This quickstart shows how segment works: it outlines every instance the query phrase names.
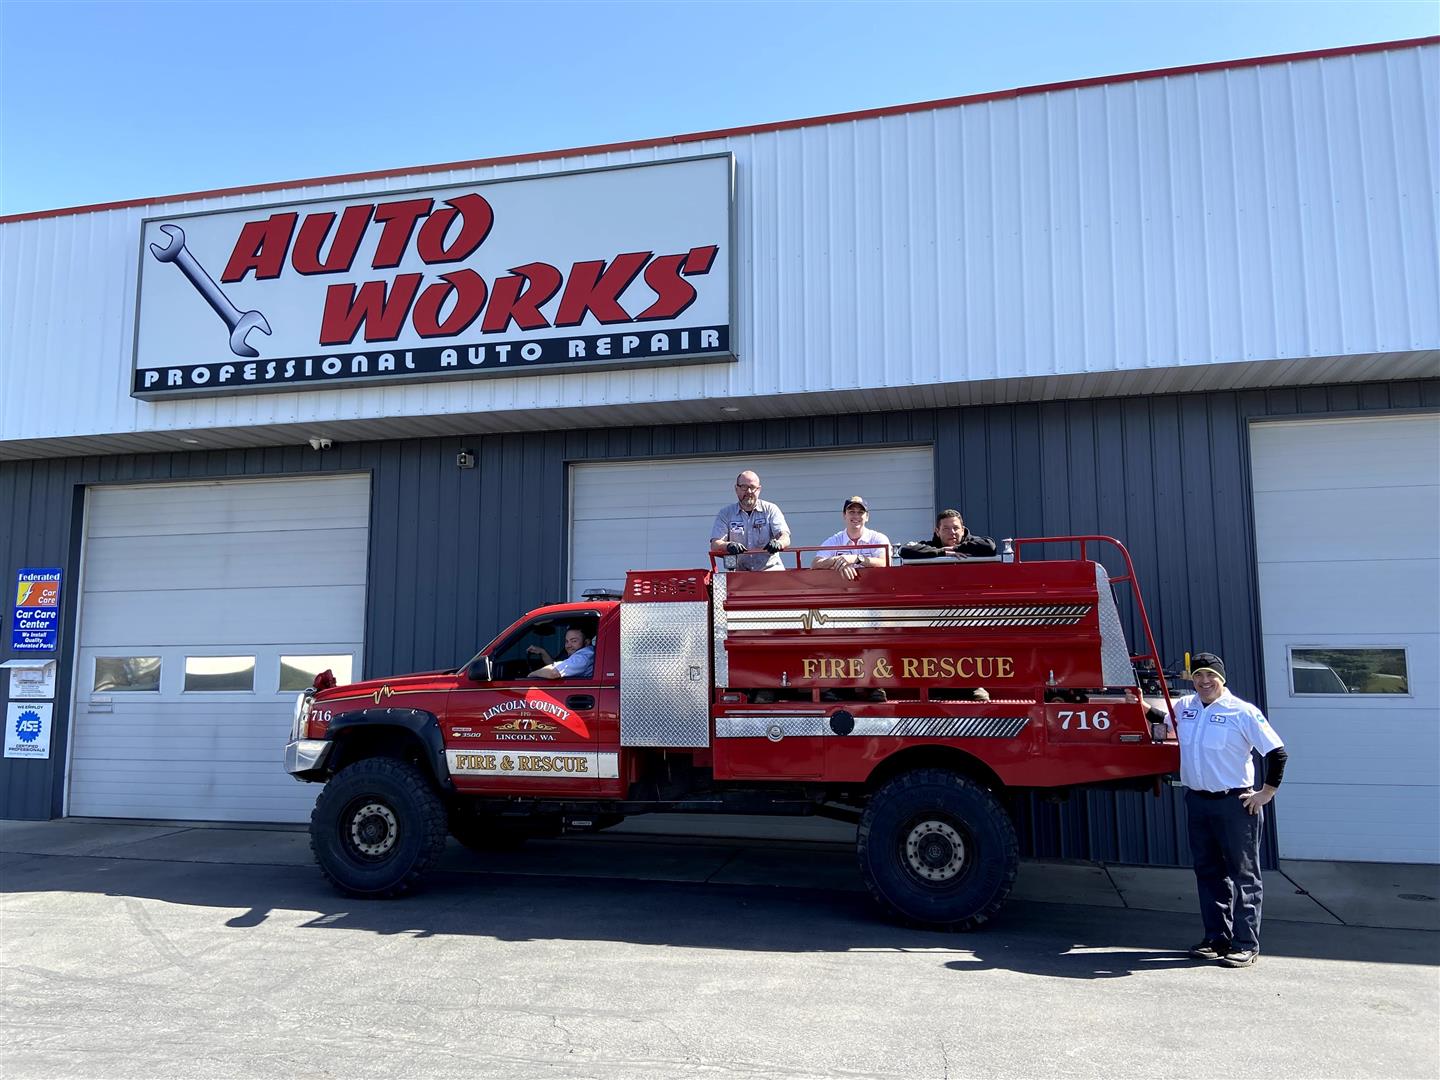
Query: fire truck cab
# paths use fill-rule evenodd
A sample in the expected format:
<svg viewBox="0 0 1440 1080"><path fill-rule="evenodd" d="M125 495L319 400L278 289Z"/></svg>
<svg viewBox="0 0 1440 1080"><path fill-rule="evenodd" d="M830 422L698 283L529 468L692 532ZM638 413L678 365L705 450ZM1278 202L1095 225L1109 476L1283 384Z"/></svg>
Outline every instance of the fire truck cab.
<svg viewBox="0 0 1440 1080"><path fill-rule="evenodd" d="M983 923L1005 902L1018 868L1018 838L1004 799L1011 793L1101 785L1147 787L1179 766L1168 695L1127 552L1109 537L1008 540L1006 558L866 567L852 581L832 570L800 568L806 549L793 553L796 570L728 574L709 569L631 571L620 598L547 606L524 615L460 669L335 686L323 684L301 695L284 760L298 780L324 783L311 820L312 848L322 871L341 891L360 896L396 896L422 877L450 836L481 850L570 830L595 830L647 811L821 815L856 822L860 872L877 904L890 915L931 928L968 929ZM558 679L533 676L571 630L594 642L594 671ZM1128 582L1149 652L1131 655L1113 589ZM1079 558L1024 560L1025 552L1053 543L1080 544ZM1127 571L1113 577L1087 548L1113 544Z"/></svg>

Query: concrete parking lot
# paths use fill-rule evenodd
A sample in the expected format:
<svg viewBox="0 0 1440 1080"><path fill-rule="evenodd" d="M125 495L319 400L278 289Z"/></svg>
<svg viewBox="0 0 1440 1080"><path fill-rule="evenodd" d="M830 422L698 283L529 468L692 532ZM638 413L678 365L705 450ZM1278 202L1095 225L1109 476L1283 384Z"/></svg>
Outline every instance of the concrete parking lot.
<svg viewBox="0 0 1440 1080"><path fill-rule="evenodd" d="M1373 904L1335 885L1316 894L1280 872L1269 875L1263 960L1252 970L1234 971L1187 960L1182 949L1199 936L1183 872L1026 863L1015 900L988 929L964 936L912 931L879 921L858 886L850 853L838 844L616 835L547 842L504 857L482 858L454 848L424 891L398 901L351 901L331 892L310 863L303 832L64 822L7 823L1 828L0 957L4 964L0 1062L5 1077L606 1077L1315 1076L1432 1077L1440 1074L1440 932L1392 925L1432 920L1435 868L1393 868L1375 877Z"/></svg>

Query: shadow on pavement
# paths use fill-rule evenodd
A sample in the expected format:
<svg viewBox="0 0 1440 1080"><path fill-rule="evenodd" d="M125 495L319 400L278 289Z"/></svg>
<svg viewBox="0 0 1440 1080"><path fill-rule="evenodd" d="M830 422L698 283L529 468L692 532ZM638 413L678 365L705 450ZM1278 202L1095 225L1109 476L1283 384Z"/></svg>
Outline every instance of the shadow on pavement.
<svg viewBox="0 0 1440 1080"><path fill-rule="evenodd" d="M995 968L1065 979L1110 979L1174 966L1207 966L1185 958L1183 950L1199 936L1198 918L1160 912L1012 901L987 928L964 935L910 929L884 922L863 893L808 888L456 871L437 871L417 893L392 901L351 900L336 894L311 867L178 862L72 856L6 855L0 890L7 894L74 892L152 900L215 909L216 929L242 932L263 926L275 912L300 913L299 931L346 931L400 936L479 936L505 941L551 940L604 941L771 952L930 951L955 955L946 966L957 972ZM1265 955L1405 964L1440 964L1440 934L1275 922L1262 931Z"/></svg>

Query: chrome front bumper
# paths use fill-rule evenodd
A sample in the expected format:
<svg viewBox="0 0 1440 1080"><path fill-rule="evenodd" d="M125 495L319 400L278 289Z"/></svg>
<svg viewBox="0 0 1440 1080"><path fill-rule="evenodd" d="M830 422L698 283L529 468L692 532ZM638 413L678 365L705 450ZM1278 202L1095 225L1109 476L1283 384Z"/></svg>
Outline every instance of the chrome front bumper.
<svg viewBox="0 0 1440 1080"><path fill-rule="evenodd" d="M289 742L285 748L284 765L287 772L302 780L298 775L321 768L333 744L330 740L316 739L302 739Z"/></svg>

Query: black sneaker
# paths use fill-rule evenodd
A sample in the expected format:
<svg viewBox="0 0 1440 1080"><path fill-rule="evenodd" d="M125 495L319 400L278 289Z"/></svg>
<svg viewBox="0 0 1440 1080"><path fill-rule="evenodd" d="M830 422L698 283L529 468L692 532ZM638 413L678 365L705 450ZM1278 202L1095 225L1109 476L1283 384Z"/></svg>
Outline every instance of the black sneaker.
<svg viewBox="0 0 1440 1080"><path fill-rule="evenodd" d="M1226 957L1232 951L1229 943L1223 940L1207 939L1188 949L1189 956L1196 959L1207 960L1220 960Z"/></svg>
<svg viewBox="0 0 1440 1080"><path fill-rule="evenodd" d="M1228 967L1239 968L1253 966L1258 959L1259 952L1257 947L1248 949L1235 949L1220 958L1220 963Z"/></svg>

